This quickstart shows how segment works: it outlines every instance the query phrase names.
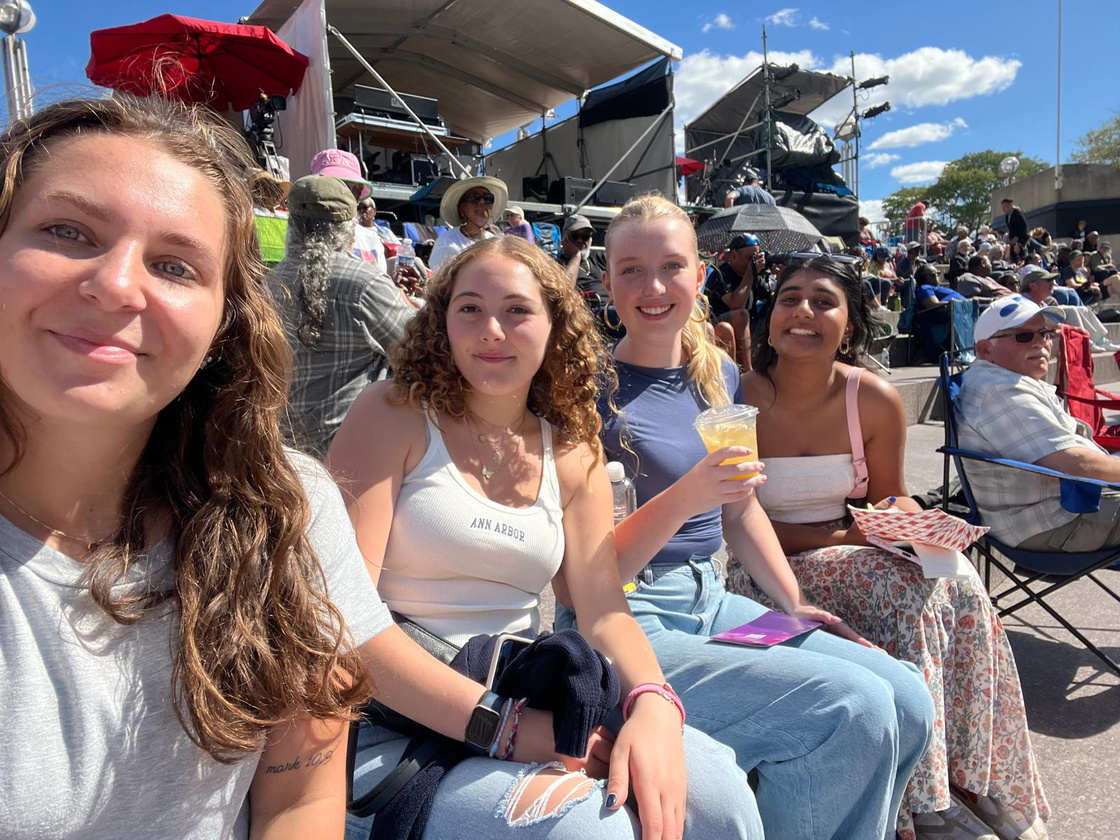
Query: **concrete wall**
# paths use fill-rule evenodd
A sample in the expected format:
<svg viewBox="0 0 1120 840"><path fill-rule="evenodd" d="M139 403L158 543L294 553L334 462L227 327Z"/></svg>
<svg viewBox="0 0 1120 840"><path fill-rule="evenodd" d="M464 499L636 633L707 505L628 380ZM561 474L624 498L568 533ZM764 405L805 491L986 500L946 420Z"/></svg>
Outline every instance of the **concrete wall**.
<svg viewBox="0 0 1120 840"><path fill-rule="evenodd" d="M991 199L992 213L998 227L1003 227L1003 215L1000 205L1001 198L1009 195L1024 212L1031 227L1042 224L1058 239L1067 239L1079 219L1087 219L1089 230L1098 230L1103 238L1120 238L1120 167L1091 164L1064 164L1062 168L1063 183L1060 190L1055 187L1055 168L1048 169L993 191ZM1120 244L1113 241L1114 250Z"/></svg>

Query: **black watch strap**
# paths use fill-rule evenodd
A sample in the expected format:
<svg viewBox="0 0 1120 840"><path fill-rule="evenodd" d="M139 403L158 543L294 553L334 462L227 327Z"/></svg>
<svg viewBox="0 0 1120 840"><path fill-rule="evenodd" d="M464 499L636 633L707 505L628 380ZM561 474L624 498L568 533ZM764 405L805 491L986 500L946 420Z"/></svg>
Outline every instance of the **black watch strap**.
<svg viewBox="0 0 1120 840"><path fill-rule="evenodd" d="M467 725L464 740L465 745L472 751L481 756L487 755L490 746L498 735L501 718L501 709L506 699L488 690L482 696L473 710Z"/></svg>

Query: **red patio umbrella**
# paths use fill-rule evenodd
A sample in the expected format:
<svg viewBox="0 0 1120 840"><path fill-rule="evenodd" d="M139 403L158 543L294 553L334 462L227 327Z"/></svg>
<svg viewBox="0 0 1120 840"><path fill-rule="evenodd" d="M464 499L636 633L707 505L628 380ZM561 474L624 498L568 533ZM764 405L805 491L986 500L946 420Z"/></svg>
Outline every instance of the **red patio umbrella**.
<svg viewBox="0 0 1120 840"><path fill-rule="evenodd" d="M165 14L140 23L91 32L91 57L86 69L87 77L96 84L139 95L149 95L155 92L188 102L205 104L218 111L247 109L263 94L285 96L299 89L308 64L307 57L292 49L266 27L223 23Z"/></svg>
<svg viewBox="0 0 1120 840"><path fill-rule="evenodd" d="M690 176L704 169L704 162L677 155L675 158L675 163L683 176Z"/></svg>

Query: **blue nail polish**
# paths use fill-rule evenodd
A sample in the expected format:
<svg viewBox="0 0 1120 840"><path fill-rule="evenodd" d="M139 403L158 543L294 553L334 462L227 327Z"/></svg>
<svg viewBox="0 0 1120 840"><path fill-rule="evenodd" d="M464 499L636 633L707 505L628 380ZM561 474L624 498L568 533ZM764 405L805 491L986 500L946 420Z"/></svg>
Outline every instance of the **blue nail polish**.
<svg viewBox="0 0 1120 840"><path fill-rule="evenodd" d="M894 497L893 495L888 497L888 501L890 504L894 504L897 500L895 496Z"/></svg>
<svg viewBox="0 0 1120 840"><path fill-rule="evenodd" d="M617 801L617 794L612 793L607 796L606 801L606 807L609 809L613 808Z"/></svg>

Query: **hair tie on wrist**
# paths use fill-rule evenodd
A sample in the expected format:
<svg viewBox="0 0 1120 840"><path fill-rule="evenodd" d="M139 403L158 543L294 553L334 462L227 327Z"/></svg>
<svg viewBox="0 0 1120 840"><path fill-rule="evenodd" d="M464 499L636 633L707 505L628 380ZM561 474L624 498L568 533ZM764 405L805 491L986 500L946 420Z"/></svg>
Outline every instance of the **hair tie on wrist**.
<svg viewBox="0 0 1120 840"><path fill-rule="evenodd" d="M657 694L675 706L680 714L682 729L686 719L686 713L682 702L671 686L667 683L642 683L634 687L627 696L623 704L623 720L628 720L634 703L640 695L650 693Z"/></svg>

